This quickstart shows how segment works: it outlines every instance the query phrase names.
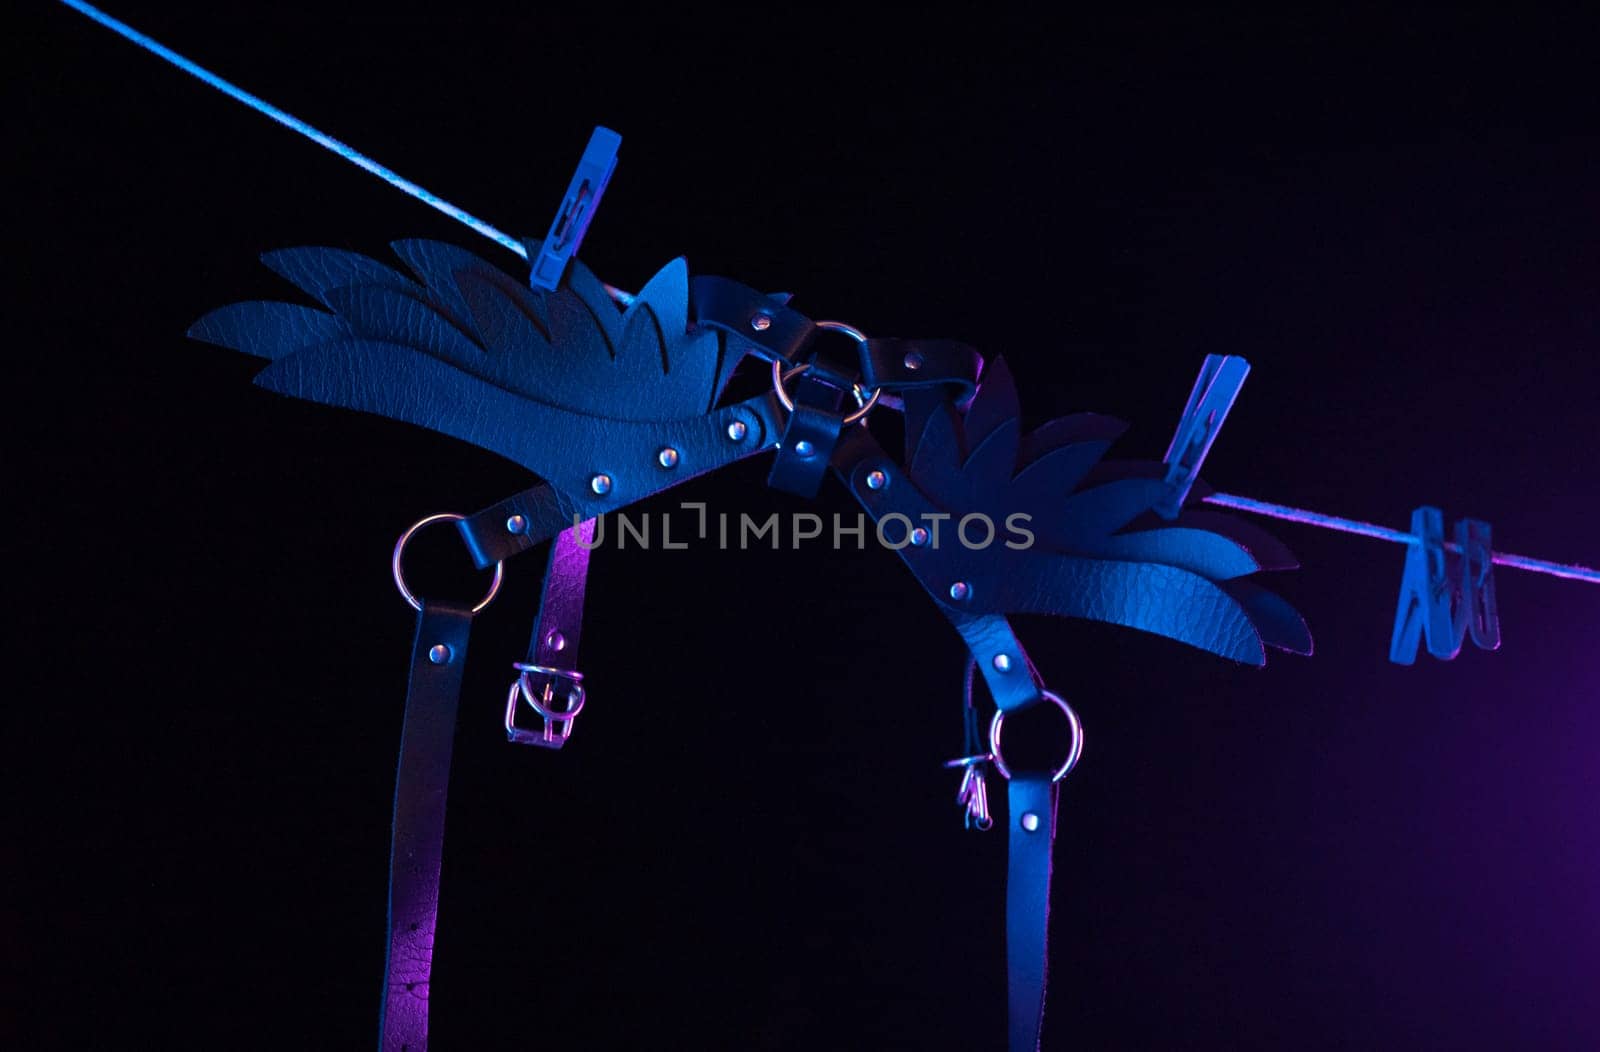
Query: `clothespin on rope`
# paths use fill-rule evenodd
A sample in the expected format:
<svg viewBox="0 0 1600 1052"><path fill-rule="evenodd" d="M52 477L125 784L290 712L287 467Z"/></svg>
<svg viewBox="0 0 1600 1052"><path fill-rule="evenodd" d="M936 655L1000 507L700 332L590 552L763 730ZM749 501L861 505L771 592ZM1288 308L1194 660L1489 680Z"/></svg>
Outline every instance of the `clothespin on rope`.
<svg viewBox="0 0 1600 1052"><path fill-rule="evenodd" d="M558 287L568 262L577 252L616 166L622 137L612 130L597 125L593 132L565 194L561 205L535 258L531 260L530 286L552 292ZM618 291L607 288L615 298Z"/></svg>
<svg viewBox="0 0 1600 1052"><path fill-rule="evenodd" d="M1413 664L1419 642L1426 641L1430 653L1446 661L1455 657L1467 635L1480 649L1497 650L1501 639L1492 567L1499 566L1593 584L1600 584L1600 569L1492 550L1490 525L1477 520L1463 520L1457 525L1455 542L1443 540L1443 517L1437 508L1423 507L1413 511L1411 532L1225 493L1212 493L1203 503L1404 545L1408 550L1390 652L1392 662Z"/></svg>
<svg viewBox="0 0 1600 1052"><path fill-rule="evenodd" d="M1458 554L1445 551L1442 513L1438 508L1423 506L1412 513L1412 535L1420 542L1408 547L1390 649L1390 661L1404 665L1414 664L1420 640L1425 640L1430 654L1442 660L1455 659L1468 633L1477 647L1492 651L1500 646L1500 632L1492 569L1489 523L1463 518L1456 527Z"/></svg>
<svg viewBox="0 0 1600 1052"><path fill-rule="evenodd" d="M1208 355L1193 388L1172 441L1165 455L1167 494L1154 510L1167 520L1176 518L1250 370L1249 362L1240 356Z"/></svg>
<svg viewBox="0 0 1600 1052"><path fill-rule="evenodd" d="M1492 568L1497 565L1600 585L1600 570L1493 551L1489 523L1467 518L1457 523L1454 542L1445 541L1442 511L1424 505L1413 512L1410 532L1225 493L1214 493L1202 499L1207 504L1406 545L1408 549L1390 644L1390 661L1404 665L1414 664L1419 645L1425 643L1430 654L1444 661L1455 658L1468 637L1479 649L1496 650L1502 642ZM1175 519L1250 369L1241 357L1209 355L1195 384L1166 457L1168 493L1155 510L1165 518Z"/></svg>

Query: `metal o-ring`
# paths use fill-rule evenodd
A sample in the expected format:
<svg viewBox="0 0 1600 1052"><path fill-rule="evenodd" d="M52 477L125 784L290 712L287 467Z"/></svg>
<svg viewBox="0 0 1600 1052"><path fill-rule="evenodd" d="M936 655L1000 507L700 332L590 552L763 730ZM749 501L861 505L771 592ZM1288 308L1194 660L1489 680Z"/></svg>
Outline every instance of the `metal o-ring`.
<svg viewBox="0 0 1600 1052"><path fill-rule="evenodd" d="M1059 696L1048 690L1041 690L1041 696L1061 709L1069 721L1071 740L1066 760L1051 776L1051 782L1060 782L1077 764L1082 754L1084 739L1082 724L1076 712ZM991 722L989 730L990 751L996 768L1003 777L1010 781L1012 775L1003 758L1000 742L1005 711L997 709Z"/></svg>
<svg viewBox="0 0 1600 1052"><path fill-rule="evenodd" d="M401 535L394 548L391 561L392 576L400 593L412 608L420 611L421 603L409 589L404 579L402 567L402 559L405 546L415 533L425 526L442 521L462 521L466 516L452 513L440 513L419 519ZM497 561L488 593L479 603L470 609L473 614L479 613L489 605L497 595L502 583L504 567L503 561Z"/></svg>
<svg viewBox="0 0 1600 1052"><path fill-rule="evenodd" d="M786 410L793 413L795 406L792 398L787 392L784 385L788 380L805 372L812 368L809 363L799 365L787 370L782 369L782 360L773 362L773 384L776 395ZM860 383L852 384L851 394L856 399L859 408L843 418L843 424L847 425L856 423L864 419L880 399L882 392L880 388L874 388L869 398L865 395Z"/></svg>
<svg viewBox="0 0 1600 1052"><path fill-rule="evenodd" d="M775 360L772 366L773 387L778 398L787 411L793 412L795 407L792 397L788 394L784 386L787 381L811 368L809 362L784 371L782 360ZM858 409L845 417L843 423L847 425L856 423L864 419L877 404L882 394L882 388L874 388L869 397L858 382L851 387L851 393L858 403ZM817 330L842 332L856 341L858 345L866 345L868 338L860 330L844 322L821 320L813 323Z"/></svg>

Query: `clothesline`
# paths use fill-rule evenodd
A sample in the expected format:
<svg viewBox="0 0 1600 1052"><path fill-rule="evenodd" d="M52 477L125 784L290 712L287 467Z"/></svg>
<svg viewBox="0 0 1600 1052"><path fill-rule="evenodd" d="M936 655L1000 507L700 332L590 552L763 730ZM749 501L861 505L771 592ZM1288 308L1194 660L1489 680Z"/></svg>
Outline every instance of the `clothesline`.
<svg viewBox="0 0 1600 1052"><path fill-rule="evenodd" d="M1203 499L1205 503L1331 530L1407 545L1421 544L1421 539L1405 531L1365 522L1224 493L1214 493ZM1491 560L1493 564L1567 579L1600 584L1600 570L1574 564L1565 564L1511 553L1493 552ZM1460 552L1459 545L1447 541L1444 546L1448 551Z"/></svg>

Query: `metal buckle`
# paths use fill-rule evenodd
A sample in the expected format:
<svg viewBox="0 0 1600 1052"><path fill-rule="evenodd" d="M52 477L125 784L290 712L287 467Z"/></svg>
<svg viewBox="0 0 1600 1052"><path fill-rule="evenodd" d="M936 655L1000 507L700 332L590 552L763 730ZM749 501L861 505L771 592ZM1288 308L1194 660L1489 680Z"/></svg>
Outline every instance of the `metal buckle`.
<svg viewBox="0 0 1600 1052"><path fill-rule="evenodd" d="M558 750L565 744L572 731L574 722L586 699L581 673L529 664L513 663L519 674L509 690L505 713L505 725L508 741ZM543 728L537 731L519 727L516 723L519 697L527 702L543 719ZM563 711L555 708L558 689L566 707Z"/></svg>

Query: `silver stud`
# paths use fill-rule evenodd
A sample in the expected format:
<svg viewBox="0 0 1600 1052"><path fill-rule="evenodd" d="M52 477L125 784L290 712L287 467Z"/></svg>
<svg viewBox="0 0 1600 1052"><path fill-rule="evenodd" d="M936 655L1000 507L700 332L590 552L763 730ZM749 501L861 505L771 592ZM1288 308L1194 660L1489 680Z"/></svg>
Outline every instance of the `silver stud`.
<svg viewBox="0 0 1600 1052"><path fill-rule="evenodd" d="M566 643L564 635L558 630L553 630L547 636L545 640L545 646L550 650L558 652L564 650Z"/></svg>
<svg viewBox="0 0 1600 1052"><path fill-rule="evenodd" d="M814 454L815 449L812 443L806 440L800 440L795 444L794 449L795 454L801 458L809 458Z"/></svg>
<svg viewBox="0 0 1600 1052"><path fill-rule="evenodd" d="M598 495L606 495L611 491L613 483L611 477L605 473L601 473L593 476L590 481L590 487L593 492Z"/></svg>
<svg viewBox="0 0 1600 1052"><path fill-rule="evenodd" d="M758 313L752 318L751 323L752 328L757 331L764 331L770 328L772 324L772 320L771 316L764 313Z"/></svg>
<svg viewBox="0 0 1600 1052"><path fill-rule="evenodd" d="M507 532L514 534L521 534L527 529L527 520L522 514L516 514L511 516L506 520L505 525Z"/></svg>
<svg viewBox="0 0 1600 1052"><path fill-rule="evenodd" d="M963 601L969 597L971 590L969 584L963 581L958 581L950 586L949 593L951 599L958 601Z"/></svg>
<svg viewBox="0 0 1600 1052"><path fill-rule="evenodd" d="M1020 819L1021 826L1025 831L1032 832L1036 831L1039 826L1039 817L1036 813L1030 812L1025 812Z"/></svg>
<svg viewBox="0 0 1600 1052"><path fill-rule="evenodd" d="M729 440L739 442L744 440L748 432L748 426L742 421L736 421L730 423L726 429L726 434Z"/></svg>
<svg viewBox="0 0 1600 1052"><path fill-rule="evenodd" d="M880 490L886 487L888 483L888 477L885 472L878 470L874 470L869 472L866 478L866 483L869 489L874 490Z"/></svg>
<svg viewBox="0 0 1600 1052"><path fill-rule="evenodd" d="M679 453L675 448L669 447L661 449L657 456L658 462L663 468L673 468L679 463Z"/></svg>
<svg viewBox="0 0 1600 1052"><path fill-rule="evenodd" d="M903 363L905 368L910 371L916 371L925 363L922 354L917 351L911 351L904 356Z"/></svg>
<svg viewBox="0 0 1600 1052"><path fill-rule="evenodd" d="M929 539L929 533L925 528L917 527L912 530L910 537L911 545L920 547L927 544Z"/></svg>
<svg viewBox="0 0 1600 1052"><path fill-rule="evenodd" d="M436 644L429 650L428 655L430 662L436 665L441 665L449 663L452 658L452 653L451 648L444 644Z"/></svg>
<svg viewBox="0 0 1600 1052"><path fill-rule="evenodd" d="M994 668L998 671L1003 673L1009 671L1012 666L1012 658L1007 654L1001 653L994 656L992 663Z"/></svg>

